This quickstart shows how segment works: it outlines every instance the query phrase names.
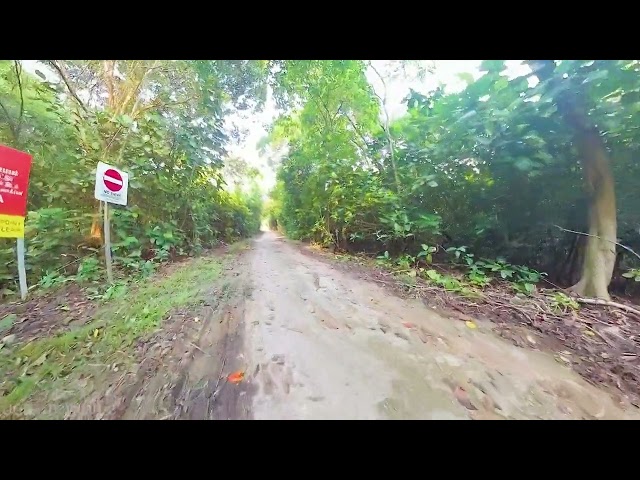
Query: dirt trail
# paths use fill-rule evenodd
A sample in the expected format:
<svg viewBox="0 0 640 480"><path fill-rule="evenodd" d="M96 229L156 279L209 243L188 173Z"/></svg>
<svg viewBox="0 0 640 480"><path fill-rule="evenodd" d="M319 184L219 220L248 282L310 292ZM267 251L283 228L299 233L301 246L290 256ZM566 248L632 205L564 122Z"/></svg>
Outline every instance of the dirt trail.
<svg viewBox="0 0 640 480"><path fill-rule="evenodd" d="M255 241L247 263L246 277L253 282L253 293L244 306L244 356L249 374L247 380L253 384L252 418L261 419L490 419L638 418L637 411L621 409L606 392L591 385L547 354L516 347L492 333L489 325L478 324L478 329L471 329L463 322L443 318L420 303L401 299L386 292L379 286L350 276L317 259L307 256L273 232L267 232Z"/></svg>
<svg viewBox="0 0 640 480"><path fill-rule="evenodd" d="M111 405L101 418L228 419L639 419L638 409L622 407L604 390L593 386L548 354L517 347L491 332L492 324L477 322L477 328L470 328L462 321L444 318L420 302L401 299L374 283L357 278L312 255L305 255L299 248L273 232L266 232L252 243L252 247L233 260L222 280L223 284L213 287L208 304L186 316L192 319L199 315L202 321L168 321L157 339L144 343L143 364L150 365L153 349L167 351L151 367L140 366L134 383L117 389L110 395L98 394L71 417L95 417L95 407L101 403ZM226 381L228 374L240 370L245 372L244 380L237 385Z"/></svg>

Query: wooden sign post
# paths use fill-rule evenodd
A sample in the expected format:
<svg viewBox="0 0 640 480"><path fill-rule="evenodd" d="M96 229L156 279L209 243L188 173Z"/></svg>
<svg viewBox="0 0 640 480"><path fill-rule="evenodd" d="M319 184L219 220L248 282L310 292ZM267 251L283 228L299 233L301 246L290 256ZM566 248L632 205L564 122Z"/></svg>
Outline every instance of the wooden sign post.
<svg viewBox="0 0 640 480"><path fill-rule="evenodd" d="M0 145L0 238L17 238L17 243L16 247L20 290L22 300L27 299L27 288L25 258L24 227L26 213L28 184L30 171L32 163L32 157L28 153L16 150L6 146Z"/></svg>
<svg viewBox="0 0 640 480"><path fill-rule="evenodd" d="M108 279L109 283L113 283L112 259L111 244L109 209L108 204L112 203L120 205L127 205L128 182L128 174L114 167L99 161L96 172L95 192L94 190L95 198L103 202L104 216L104 237L105 259Z"/></svg>

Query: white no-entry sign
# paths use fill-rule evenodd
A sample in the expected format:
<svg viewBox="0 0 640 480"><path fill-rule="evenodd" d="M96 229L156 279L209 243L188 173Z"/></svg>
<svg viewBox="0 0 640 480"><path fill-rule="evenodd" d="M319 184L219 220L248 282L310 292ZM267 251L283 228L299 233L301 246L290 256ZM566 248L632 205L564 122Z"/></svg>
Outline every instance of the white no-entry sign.
<svg viewBox="0 0 640 480"><path fill-rule="evenodd" d="M128 178L128 174L114 167L99 161L96 172L95 193L95 198L102 201L122 205L127 205Z"/></svg>

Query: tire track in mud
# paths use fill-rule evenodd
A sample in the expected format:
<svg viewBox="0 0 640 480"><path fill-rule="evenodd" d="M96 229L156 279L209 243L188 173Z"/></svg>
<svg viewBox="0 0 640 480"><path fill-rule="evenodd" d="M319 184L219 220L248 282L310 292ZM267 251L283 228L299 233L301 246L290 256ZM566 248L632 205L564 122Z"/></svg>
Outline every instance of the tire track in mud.
<svg viewBox="0 0 640 480"><path fill-rule="evenodd" d="M130 389L128 405L121 417L125 419L179 419L192 420L215 419L252 419L251 400L255 390L247 375L246 379L238 384L229 383L226 378L231 372L247 370L247 363L244 358L244 313L246 300L251 297L253 287L244 270L246 263L239 258L233 268L227 269L222 290L218 298L212 297L202 318L202 327L181 339L174 337L171 352L164 356L164 361L154 374L139 381ZM193 314L198 315L197 309Z"/></svg>
<svg viewBox="0 0 640 480"><path fill-rule="evenodd" d="M183 371L171 394L175 410L174 419L251 419L251 398L254 388L248 378L238 384L233 384L225 380L229 373L237 371L247 372L247 364L243 356L244 343L244 294L235 305L229 305L217 316L211 319L208 327L199 340L199 353ZM215 328L216 321L220 325L220 329Z"/></svg>

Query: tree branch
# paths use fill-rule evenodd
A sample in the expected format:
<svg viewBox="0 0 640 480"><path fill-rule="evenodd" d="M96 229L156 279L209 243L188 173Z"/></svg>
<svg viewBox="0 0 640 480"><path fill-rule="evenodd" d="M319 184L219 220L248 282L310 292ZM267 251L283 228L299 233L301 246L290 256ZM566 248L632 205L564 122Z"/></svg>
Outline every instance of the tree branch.
<svg viewBox="0 0 640 480"><path fill-rule="evenodd" d="M578 302L586 304L608 306L614 307L633 313L639 317L640 317L640 311L632 307L620 303L599 299L583 298L578 298L574 299Z"/></svg>
<svg viewBox="0 0 640 480"><path fill-rule="evenodd" d="M188 103L196 99L198 97L193 96L184 100L168 103L164 103L160 101L154 101L145 107L138 110L136 118L141 114L151 109L156 108L160 109L161 108L165 108L179 105L183 105Z"/></svg>
<svg viewBox="0 0 640 480"><path fill-rule="evenodd" d="M395 160L394 145L393 139L390 132L390 119L386 105L387 95L387 85L382 76L370 61L369 66L376 74L379 78L383 86L383 92L384 98L382 98L374 92L381 101L383 110L385 115L385 121L383 127L383 129L387 137L395 183L396 185L396 192L399 193L401 189L401 186L398 174Z"/></svg>
<svg viewBox="0 0 640 480"><path fill-rule="evenodd" d="M0 100L0 107L2 110L7 120L7 123L12 134L15 140L16 134L15 125L10 116L8 111L2 102Z"/></svg>
<svg viewBox="0 0 640 480"><path fill-rule="evenodd" d="M557 225L553 225L557 228L564 231L576 234L581 235L597 238L614 244L628 251L639 259L640 259L640 255L630 248L624 245L614 241L603 238L599 236L587 233L566 229Z"/></svg>
<svg viewBox="0 0 640 480"><path fill-rule="evenodd" d="M65 73L63 67L59 66L55 61L51 60L47 62L57 71L57 72L65 84L68 90L71 95L83 109L86 113L88 111L86 107L77 95L74 90L71 86Z"/></svg>
<svg viewBox="0 0 640 480"><path fill-rule="evenodd" d="M15 137L16 142L19 142L19 137L22 125L23 116L24 112L24 98L22 85L21 80L22 67L18 60L14 60L14 66L16 74L16 77L20 95L20 111L18 119L18 123L16 128Z"/></svg>
<svg viewBox="0 0 640 480"><path fill-rule="evenodd" d="M353 128L355 132L360 138L363 142L364 146L364 151L367 152L368 150L368 144L366 139L362 134L355 123L347 113L343 111L344 112L341 112L347 119Z"/></svg>
<svg viewBox="0 0 640 480"><path fill-rule="evenodd" d="M312 96L312 98L317 105L321 106L326 114L322 116L325 118L325 124L328 123L329 128L333 128L333 122L332 117L327 106L324 102L321 97Z"/></svg>

